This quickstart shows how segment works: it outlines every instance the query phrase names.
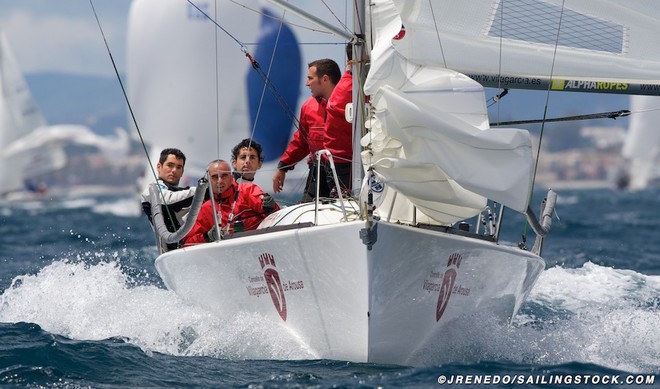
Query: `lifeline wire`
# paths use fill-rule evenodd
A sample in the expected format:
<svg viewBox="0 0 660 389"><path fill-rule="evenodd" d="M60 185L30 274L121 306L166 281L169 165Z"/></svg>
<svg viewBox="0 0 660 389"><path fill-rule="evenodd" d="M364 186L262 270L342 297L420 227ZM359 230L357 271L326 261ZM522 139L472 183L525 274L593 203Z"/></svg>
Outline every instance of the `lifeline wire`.
<svg viewBox="0 0 660 389"><path fill-rule="evenodd" d="M541 123L541 128L534 167L532 186L529 195L529 202L531 202L533 192L539 163L542 142L547 114L549 97L550 95L551 83L550 83L546 92L546 99L544 108L543 119ZM558 23L551 68L550 73L550 79L552 79L554 72L556 58L557 54L558 44L564 12L565 0L562 0L561 10ZM522 235L522 241L519 245L523 245L526 240L526 236L528 223L526 219Z"/></svg>

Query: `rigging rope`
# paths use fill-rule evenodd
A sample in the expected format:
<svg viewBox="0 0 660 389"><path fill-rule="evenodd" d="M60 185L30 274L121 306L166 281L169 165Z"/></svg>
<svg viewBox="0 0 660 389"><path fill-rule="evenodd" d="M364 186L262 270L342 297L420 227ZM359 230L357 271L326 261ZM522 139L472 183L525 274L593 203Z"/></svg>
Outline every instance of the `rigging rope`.
<svg viewBox="0 0 660 389"><path fill-rule="evenodd" d="M241 50L249 61L252 66L262 78L265 85L270 89L278 103L281 105L288 117L292 119L297 128L299 124L298 119L277 89L272 83L268 77L268 75L264 73L259 64L250 53L246 46L227 30L218 23L205 12L201 9L191 0L187 0L187 2L200 12L203 16L213 23L216 27L220 29L239 45Z"/></svg>
<svg viewBox="0 0 660 389"><path fill-rule="evenodd" d="M539 136L539 141L537 146L536 159L534 165L531 188L529 195L529 203L531 201L534 190L540 156L542 142L545 126L547 119L548 104L550 95L551 83L549 83L546 92L546 97L542 121L541 122L541 128ZM561 7L555 40L554 49L552 59L552 66L551 64L549 79L552 80L554 71L561 28L564 15L565 5L565 0L562 0ZM526 241L527 228L529 224L526 219L522 234L522 240L518 246L523 246Z"/></svg>
<svg viewBox="0 0 660 389"><path fill-rule="evenodd" d="M615 111L599 113L553 118L547 118L526 120L510 121L489 123L491 127L499 126L528 124L539 123L543 123L567 121L572 121L596 119L606 118L615 119L621 117L625 117L630 115L632 111L626 110L618 110L620 111Z"/></svg>
<svg viewBox="0 0 660 389"><path fill-rule="evenodd" d="M108 54L112 64L114 71L119 83L131 117L131 119L135 127L140 140L140 143L146 156L150 170L155 182L158 182L158 177L154 169L154 166L150 158L144 139L140 130L131 104L127 95L127 93L117 68L114 58L110 49L102 27L95 8L93 4L93 0L89 0L92 10L101 34ZM167 211L170 220L175 220L175 218L169 208L170 207L164 207ZM166 203L163 192L159 185L158 187L161 198L162 204Z"/></svg>
<svg viewBox="0 0 660 389"><path fill-rule="evenodd" d="M116 63L109 47L108 43L101 25L96 11L92 0L89 0L90 4L105 45L108 54L110 59L116 76L119 82L123 95L128 107L133 123L134 124L149 164L151 168L152 173L155 179L157 178L154 170L142 135L138 125L131 105L121 78L117 68Z"/></svg>
<svg viewBox="0 0 660 389"><path fill-rule="evenodd" d="M274 47L266 74L259 64L247 49L246 45L241 42L227 30L218 23L212 18L191 0L186 1L190 4L215 25L224 32L239 45L241 50L249 61L252 67L261 77L264 83L261 93L257 111L253 125L250 133L248 149L249 150L253 141L263 102L266 90L270 89L276 100L284 110L287 115L295 124L299 128L299 120L286 102L284 98L277 90L270 80L270 75L281 34L283 22L280 23ZM235 207L239 194L241 185L243 180L241 175L237 181L239 185L235 193L226 227L228 231L233 222ZM219 86L216 78L216 96L218 94ZM219 122L218 125L218 150L220 141L219 136ZM216 51L218 46L217 43L217 34L216 37ZM280 20L284 20L284 13ZM218 58L216 52L216 59ZM216 77L218 73L216 70Z"/></svg>
<svg viewBox="0 0 660 389"><path fill-rule="evenodd" d="M445 56L442 44L436 19L431 0L428 1L431 12L432 19L434 23L434 26L438 42L440 47L440 51L442 58L444 67L447 68L447 65Z"/></svg>

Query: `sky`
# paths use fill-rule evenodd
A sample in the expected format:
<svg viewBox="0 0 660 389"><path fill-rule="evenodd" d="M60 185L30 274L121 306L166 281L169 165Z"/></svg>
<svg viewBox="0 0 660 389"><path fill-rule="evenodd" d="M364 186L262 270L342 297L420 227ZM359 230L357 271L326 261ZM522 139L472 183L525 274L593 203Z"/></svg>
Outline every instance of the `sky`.
<svg viewBox="0 0 660 389"><path fill-rule="evenodd" d="M78 74L112 76L114 72L89 0L1 0L0 5L0 27L8 39L16 58L24 73L60 72ZM126 37L127 16L131 0L92 0L111 51L121 70L124 60Z"/></svg>
<svg viewBox="0 0 660 389"><path fill-rule="evenodd" d="M71 0L0 0L0 28L7 37L19 64L25 74L49 72L59 72L90 75L114 76L114 71L91 5L95 8L111 52L121 72L124 65L127 29L127 19L131 0L90 0ZM345 1L332 1L327 3L334 7L340 18ZM293 0L294 3L309 4L304 1Z"/></svg>

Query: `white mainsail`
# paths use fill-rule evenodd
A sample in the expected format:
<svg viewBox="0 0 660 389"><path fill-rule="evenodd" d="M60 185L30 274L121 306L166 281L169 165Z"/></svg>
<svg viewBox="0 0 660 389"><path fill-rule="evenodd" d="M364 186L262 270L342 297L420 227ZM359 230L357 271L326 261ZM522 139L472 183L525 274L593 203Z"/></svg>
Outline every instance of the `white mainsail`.
<svg viewBox="0 0 660 389"><path fill-rule="evenodd" d="M489 130L482 86L559 91L660 94L660 41L654 38L660 17L656 4L649 1L638 1L622 4L610 1L540 1L524 0L496 1L486 0L458 4L452 1L376 1L371 12L374 39L371 68L364 87L366 95L371 95L375 111L368 125L370 132L361 142L369 148L363 154L363 165L374 173L376 181L386 185L376 200L379 215L396 220L448 225L483 211L487 198L521 212L526 209L533 178L531 141L526 131L500 128Z"/></svg>

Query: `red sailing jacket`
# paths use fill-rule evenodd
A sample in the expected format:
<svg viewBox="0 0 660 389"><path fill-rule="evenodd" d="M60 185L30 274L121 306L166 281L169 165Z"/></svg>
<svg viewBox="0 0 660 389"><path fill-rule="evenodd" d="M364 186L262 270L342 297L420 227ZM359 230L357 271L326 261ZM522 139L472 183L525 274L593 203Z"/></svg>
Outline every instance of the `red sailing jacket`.
<svg viewBox="0 0 660 389"><path fill-rule="evenodd" d="M259 224L267 215L264 211L261 196L264 193L260 187L255 184L249 182L245 182L240 185L239 195L234 208L234 221L241 219L244 226L244 230L253 230L257 228ZM185 244L203 243L206 242L204 235L207 232L214 226L213 210L211 200L207 200L201 207L194 226L184 239ZM226 226L234 202L235 190L239 187L235 180L231 187L221 193L221 199L220 203L216 202L216 211L221 211L221 226ZM275 203L275 210L279 210L279 206ZM233 231L233 225L230 231Z"/></svg>
<svg viewBox="0 0 660 389"><path fill-rule="evenodd" d="M352 101L352 75L350 71L346 71L334 89L327 103L326 109L327 113L324 130L325 128L324 148L328 150L332 153L335 163L351 163L353 153L352 140L352 124L345 119L345 106Z"/></svg>
<svg viewBox="0 0 660 389"><path fill-rule="evenodd" d="M287 148L280 159L281 164L287 166L292 166L310 154L311 159L315 159L314 153L324 148L324 125L326 114L326 103L324 99L320 101L313 97L309 97L303 104L301 108L299 126Z"/></svg>

